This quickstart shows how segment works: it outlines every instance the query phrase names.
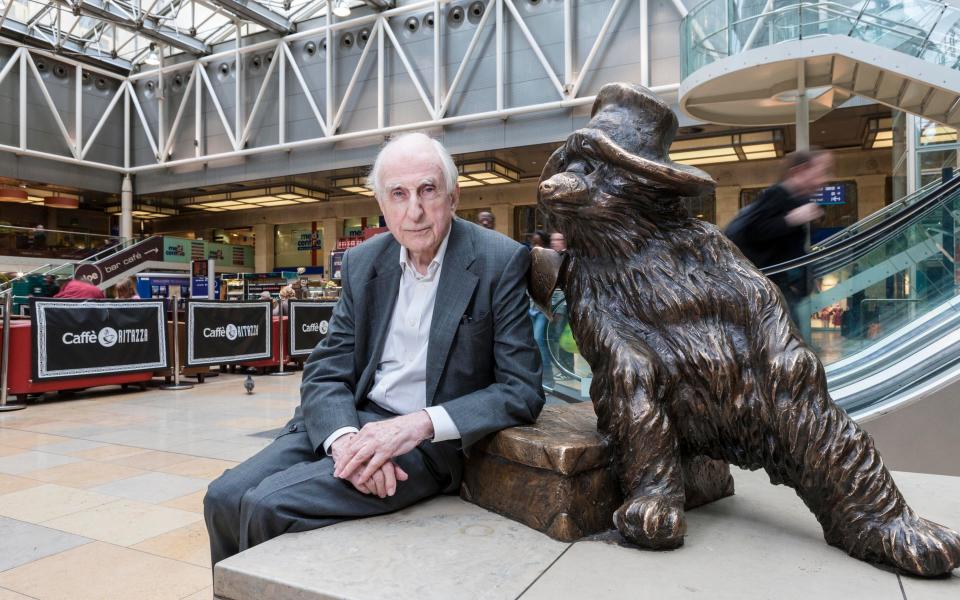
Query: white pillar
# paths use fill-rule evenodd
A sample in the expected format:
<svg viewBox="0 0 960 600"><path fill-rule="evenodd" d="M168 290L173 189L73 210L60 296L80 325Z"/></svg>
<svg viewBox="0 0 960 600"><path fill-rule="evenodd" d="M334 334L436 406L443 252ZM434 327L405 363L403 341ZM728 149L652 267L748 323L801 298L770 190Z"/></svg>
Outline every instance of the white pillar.
<svg viewBox="0 0 960 600"><path fill-rule="evenodd" d="M796 117L795 121L796 135L796 151L810 150L810 142L809 131L810 127L809 108L809 98L806 93L805 74L805 65L803 61L798 62L798 82L796 106Z"/></svg>
<svg viewBox="0 0 960 600"><path fill-rule="evenodd" d="M133 187L131 178L129 174L125 174L123 179L121 191L120 235L124 239L129 239L133 237L132 220Z"/></svg>
<svg viewBox="0 0 960 600"><path fill-rule="evenodd" d="M905 114L905 124L906 168L907 172L906 191L907 195L915 193L920 186L919 159L917 152L917 134L918 126L917 117L911 114ZM911 280L911 288L913 281Z"/></svg>

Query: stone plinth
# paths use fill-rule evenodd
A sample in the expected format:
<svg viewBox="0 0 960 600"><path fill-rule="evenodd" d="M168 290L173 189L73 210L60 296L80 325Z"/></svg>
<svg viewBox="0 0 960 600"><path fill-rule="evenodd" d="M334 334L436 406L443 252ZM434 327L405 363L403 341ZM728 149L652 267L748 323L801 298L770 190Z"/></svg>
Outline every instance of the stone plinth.
<svg viewBox="0 0 960 600"><path fill-rule="evenodd" d="M471 447L467 460L461 492L464 499L523 523L558 540L573 541L612 527L612 515L623 499L619 484L611 467L613 456L608 440L597 432L595 415L591 403L546 406L535 425L505 429ZM727 464L697 457L684 463L684 477L687 490L686 508L693 508L732 494L734 485Z"/></svg>

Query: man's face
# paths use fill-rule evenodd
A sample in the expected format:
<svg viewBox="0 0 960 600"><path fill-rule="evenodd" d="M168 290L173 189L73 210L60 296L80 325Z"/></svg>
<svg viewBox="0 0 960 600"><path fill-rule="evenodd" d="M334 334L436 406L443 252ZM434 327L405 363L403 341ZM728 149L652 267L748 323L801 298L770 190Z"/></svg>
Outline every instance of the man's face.
<svg viewBox="0 0 960 600"><path fill-rule="evenodd" d="M550 237L550 248L558 252L566 250L566 244L564 235L560 233L553 233Z"/></svg>
<svg viewBox="0 0 960 600"><path fill-rule="evenodd" d="M440 159L432 147L425 144L393 153L384 160L379 173L381 188L378 192L378 201L388 228L400 244L415 256L424 253L430 255L436 251L449 230L459 195L459 187L451 191L446 190Z"/></svg>
<svg viewBox="0 0 960 600"><path fill-rule="evenodd" d="M495 227L495 220L493 214L488 212L481 212L478 216L478 223L485 228L493 230Z"/></svg>
<svg viewBox="0 0 960 600"><path fill-rule="evenodd" d="M826 152L822 152L813 159L804 165L797 173L795 177L797 192L802 195L808 196L814 194L827 183L832 176L833 166L833 160L831 155Z"/></svg>

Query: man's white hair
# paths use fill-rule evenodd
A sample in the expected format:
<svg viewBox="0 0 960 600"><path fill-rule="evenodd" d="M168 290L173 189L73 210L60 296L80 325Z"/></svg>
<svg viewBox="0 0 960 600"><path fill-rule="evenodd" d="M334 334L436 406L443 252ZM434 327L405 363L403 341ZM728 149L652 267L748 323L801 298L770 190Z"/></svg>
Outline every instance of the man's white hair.
<svg viewBox="0 0 960 600"><path fill-rule="evenodd" d="M380 178L380 172L382 168L384 159L389 150L395 150L406 145L411 145L428 141L436 151L445 183L446 193L451 195L456 189L458 173L456 165L447 149L437 140L419 132L414 132L401 135L390 140L380 151L374 163L368 178L368 184L379 199L384 192Z"/></svg>

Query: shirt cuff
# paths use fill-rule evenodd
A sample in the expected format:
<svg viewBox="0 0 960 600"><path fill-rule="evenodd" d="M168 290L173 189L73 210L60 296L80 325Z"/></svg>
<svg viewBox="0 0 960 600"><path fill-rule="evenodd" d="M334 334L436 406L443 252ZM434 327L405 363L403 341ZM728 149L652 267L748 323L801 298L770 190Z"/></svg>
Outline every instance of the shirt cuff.
<svg viewBox="0 0 960 600"><path fill-rule="evenodd" d="M460 439L461 435L457 427L447 411L441 406L431 406L423 409L428 415L432 422L434 430L434 435L432 441L439 442L450 440Z"/></svg>
<svg viewBox="0 0 960 600"><path fill-rule="evenodd" d="M346 426L336 430L324 440L323 445L324 450L327 455L330 455L330 447L336 440L344 435L351 433L359 433L359 431L356 427Z"/></svg>

